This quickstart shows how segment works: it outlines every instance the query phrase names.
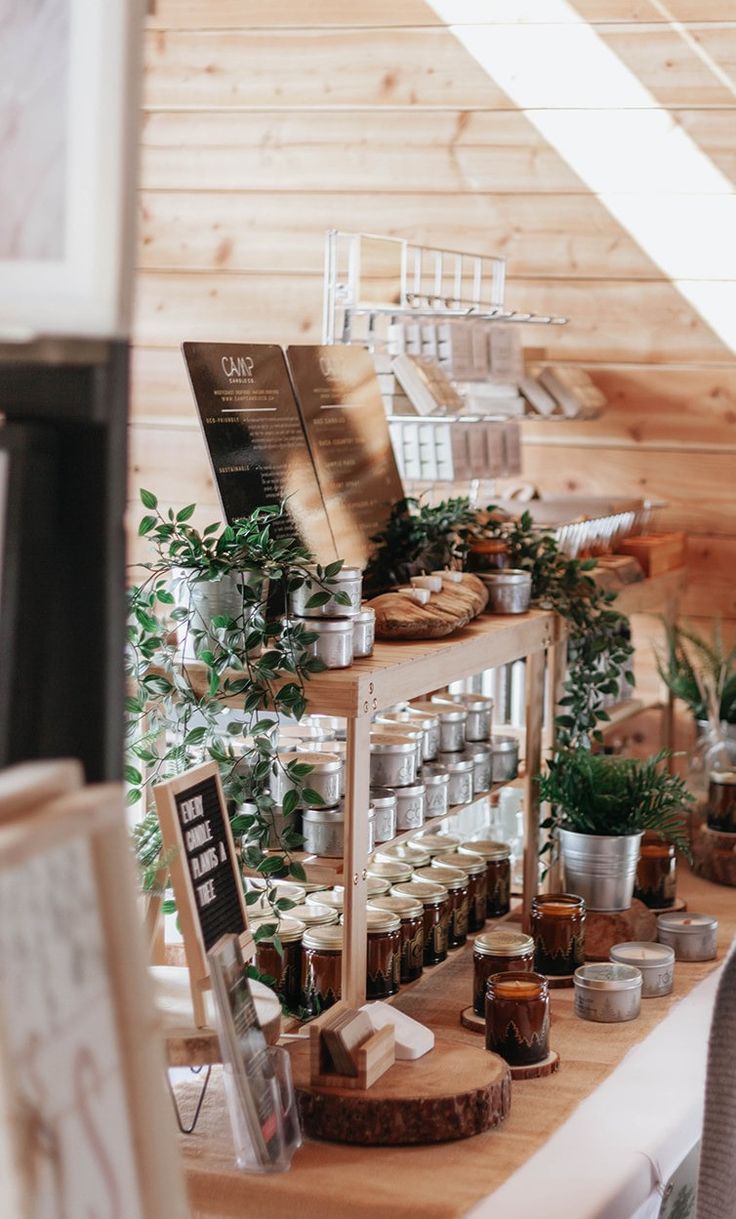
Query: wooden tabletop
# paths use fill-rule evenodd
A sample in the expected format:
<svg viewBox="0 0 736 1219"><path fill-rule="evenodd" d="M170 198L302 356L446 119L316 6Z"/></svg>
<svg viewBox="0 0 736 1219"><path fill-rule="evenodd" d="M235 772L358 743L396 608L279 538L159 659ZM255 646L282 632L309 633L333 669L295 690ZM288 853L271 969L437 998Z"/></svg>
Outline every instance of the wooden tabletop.
<svg viewBox="0 0 736 1219"><path fill-rule="evenodd" d="M386 1216L431 1219L455 1219L492 1192L544 1143L580 1102L606 1078L633 1045L642 1040L692 988L718 966L736 933L736 893L693 877L683 870L678 893L687 899L690 910L715 914L719 920L718 961L676 965L674 993L666 998L643 1000L641 1017L630 1023L600 1025L574 1017L572 990L552 991L552 1046L561 1054L561 1070L549 1078L514 1083L510 1116L500 1128L464 1141L424 1147L366 1148L308 1141L296 1156L291 1170L284 1175L254 1178L237 1173L233 1165L231 1136L219 1078L213 1081L196 1134L182 1140L194 1219L226 1219L245 1215L267 1219L360 1219ZM426 971L423 980L397 999L399 1007L433 1027L444 1038L480 1045L480 1036L461 1027L459 1013L471 1000L472 970L470 945L450 957L445 965Z"/></svg>

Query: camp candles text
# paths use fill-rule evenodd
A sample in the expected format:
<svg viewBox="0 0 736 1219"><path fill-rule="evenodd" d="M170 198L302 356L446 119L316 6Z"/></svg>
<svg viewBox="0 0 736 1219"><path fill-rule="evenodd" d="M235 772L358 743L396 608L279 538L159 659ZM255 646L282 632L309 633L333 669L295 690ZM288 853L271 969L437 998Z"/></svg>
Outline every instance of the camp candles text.
<svg viewBox="0 0 736 1219"><path fill-rule="evenodd" d="M198 904L201 910L215 900L216 894L213 878L203 880L227 858L223 843L210 845L213 841L209 820L205 819L202 796L196 796L191 799L182 802L180 809L182 826L190 826L184 832L184 841L193 881L203 881L195 886ZM199 851L198 855L192 855L192 851Z"/></svg>

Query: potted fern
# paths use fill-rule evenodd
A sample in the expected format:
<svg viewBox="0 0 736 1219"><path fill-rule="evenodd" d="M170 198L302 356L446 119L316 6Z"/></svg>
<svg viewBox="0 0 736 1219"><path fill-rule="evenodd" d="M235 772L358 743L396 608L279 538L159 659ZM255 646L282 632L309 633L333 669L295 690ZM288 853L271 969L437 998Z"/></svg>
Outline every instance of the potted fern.
<svg viewBox="0 0 736 1219"><path fill-rule="evenodd" d="M659 765L670 755L663 751L646 760L614 757L579 748L560 751L549 763L547 771L539 780L540 797L552 806L552 814L543 827L554 831L558 839L567 890L585 898L588 909L612 911L628 909L631 903L641 840L645 830L653 830L687 852L687 839L680 812L692 799L681 779Z"/></svg>
<svg viewBox="0 0 736 1219"><path fill-rule="evenodd" d="M718 711L716 719L720 724L724 735L736 737L736 647L725 649L720 624L716 621L710 638L677 625L667 627L667 655L657 655L657 666L659 675L674 696L684 702L692 714L700 735L705 735L711 726L712 716L704 686L709 684L715 692Z"/></svg>

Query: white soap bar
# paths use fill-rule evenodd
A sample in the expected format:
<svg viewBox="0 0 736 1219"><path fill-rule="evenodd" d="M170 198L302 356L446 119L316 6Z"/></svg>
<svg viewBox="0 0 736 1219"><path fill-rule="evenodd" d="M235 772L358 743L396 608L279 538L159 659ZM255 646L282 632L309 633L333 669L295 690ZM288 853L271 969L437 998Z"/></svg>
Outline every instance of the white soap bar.
<svg viewBox="0 0 736 1219"><path fill-rule="evenodd" d="M433 1032L425 1026L390 1005L380 1001L364 1004L362 1010L366 1011L375 1032L389 1024L394 1025L395 1039L395 1054L397 1060L412 1060L420 1058L434 1047L435 1039Z"/></svg>

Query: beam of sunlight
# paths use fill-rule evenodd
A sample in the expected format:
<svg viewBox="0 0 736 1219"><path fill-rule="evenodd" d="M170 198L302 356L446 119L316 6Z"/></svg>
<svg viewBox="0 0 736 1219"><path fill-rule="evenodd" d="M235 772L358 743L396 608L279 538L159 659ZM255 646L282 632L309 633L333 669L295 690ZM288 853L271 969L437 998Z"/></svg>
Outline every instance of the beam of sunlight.
<svg viewBox="0 0 736 1219"><path fill-rule="evenodd" d="M539 20L539 0L515 0L513 25L452 25L459 15L455 0L428 0L429 5L463 46L566 162L732 352L736 352L736 285L725 281L736 276L736 192L727 178L584 19L564 0L545 0L543 24L533 24ZM505 6L494 0L494 14Z"/></svg>

